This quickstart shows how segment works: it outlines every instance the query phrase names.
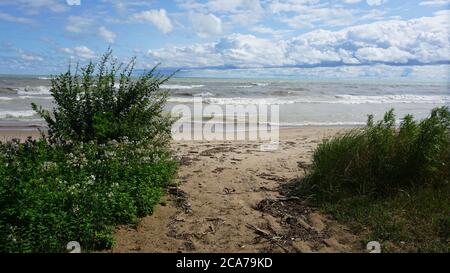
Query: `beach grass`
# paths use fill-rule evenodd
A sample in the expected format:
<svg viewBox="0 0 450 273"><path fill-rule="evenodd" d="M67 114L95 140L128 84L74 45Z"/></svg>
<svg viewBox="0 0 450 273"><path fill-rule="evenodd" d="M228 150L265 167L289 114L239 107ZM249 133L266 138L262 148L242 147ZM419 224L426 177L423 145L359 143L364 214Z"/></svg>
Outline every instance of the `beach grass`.
<svg viewBox="0 0 450 273"><path fill-rule="evenodd" d="M344 222L366 233L365 241L376 240L382 242L388 251L439 252L448 252L450 244L449 230L450 216L450 113L447 107L433 109L429 117L418 122L410 115L403 118L399 126L396 126L396 120L393 110L387 112L382 120L375 123L371 116L365 128L352 130L325 141L315 150L312 167L300 187L300 194L309 195L313 204Z"/></svg>
<svg viewBox="0 0 450 273"><path fill-rule="evenodd" d="M352 197L338 200L334 203L328 202L321 205L322 211L332 215L339 221L346 224L355 232L361 234L361 242L363 247L370 241L380 241L383 252L422 252L427 253L431 252L446 253L450 251L450 189L448 185L440 188L434 188L430 187L404 190L381 199L374 199L363 196Z"/></svg>

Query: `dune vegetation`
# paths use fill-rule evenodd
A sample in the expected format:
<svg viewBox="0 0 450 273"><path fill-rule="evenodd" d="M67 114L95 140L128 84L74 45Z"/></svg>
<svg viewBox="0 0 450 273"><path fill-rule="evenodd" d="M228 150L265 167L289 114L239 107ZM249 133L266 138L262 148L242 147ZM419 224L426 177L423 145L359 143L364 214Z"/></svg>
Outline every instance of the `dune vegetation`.
<svg viewBox="0 0 450 273"><path fill-rule="evenodd" d="M98 64L90 63L85 67L69 71L51 80L51 91L55 104L53 111L47 111L36 105L31 105L48 123L48 132L37 140L28 139L25 143L18 140L0 144L0 252L65 252L68 241L78 241L84 251L106 248L114 244L113 233L116 225L136 223L139 217L151 214L165 188L171 181L178 165L167 148L170 142L172 119L162 111L168 95L158 87L170 78L156 74L154 69L134 79L132 75L135 59L125 66L117 63L109 49Z"/></svg>
<svg viewBox="0 0 450 273"><path fill-rule="evenodd" d="M410 114L403 118L397 127L393 109L386 113L383 119L377 122L370 115L365 128L352 130L324 141L314 152L312 167L300 186L300 194L308 196L313 204L365 234L365 242L373 240L380 241L385 251L438 252L450 252L450 113L448 107L434 108L429 117L417 122Z"/></svg>

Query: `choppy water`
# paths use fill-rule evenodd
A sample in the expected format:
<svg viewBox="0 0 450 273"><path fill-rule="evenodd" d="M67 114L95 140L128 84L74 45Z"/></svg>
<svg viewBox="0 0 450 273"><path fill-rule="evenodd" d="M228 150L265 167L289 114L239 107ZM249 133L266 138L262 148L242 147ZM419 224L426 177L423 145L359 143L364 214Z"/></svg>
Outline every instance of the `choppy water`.
<svg viewBox="0 0 450 273"><path fill-rule="evenodd" d="M450 105L450 83L411 83L363 81L354 80L350 81L284 80L224 79L201 79L193 78L187 79L175 78L162 87L170 90L169 109L177 104L191 105L195 98L201 96L205 104L212 105L271 105L275 104L280 105L280 125L285 126L320 125L356 125L364 123L368 114L374 114L378 117L391 108L395 108L399 117L411 113L420 118L425 117L431 109L437 106ZM32 101L49 109L53 106L50 94L50 82L48 77L0 76L0 126L43 125L42 120L32 111L30 105Z"/></svg>

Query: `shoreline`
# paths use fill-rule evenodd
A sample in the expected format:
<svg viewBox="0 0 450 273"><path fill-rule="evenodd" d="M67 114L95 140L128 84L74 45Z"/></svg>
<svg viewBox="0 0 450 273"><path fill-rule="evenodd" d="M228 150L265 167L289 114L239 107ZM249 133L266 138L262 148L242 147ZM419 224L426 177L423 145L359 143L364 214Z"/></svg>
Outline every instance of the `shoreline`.
<svg viewBox="0 0 450 273"><path fill-rule="evenodd" d="M18 139L24 142L27 138L31 137L33 139L38 139L41 135L41 131L40 133L38 129L32 129L26 130L19 128L13 127L15 128L0 128L0 142L5 142L10 141L14 139Z"/></svg>
<svg viewBox="0 0 450 273"><path fill-rule="evenodd" d="M41 132L45 132L45 128L38 126L0 126L0 141L9 141L13 139L19 139L22 141L26 140L29 137L36 139L41 136ZM296 132L298 133L302 131L310 131L337 130L346 130L358 128L361 128L361 126L353 125L355 126L347 125L325 125L321 126L315 125L306 125L302 126L285 126L279 127L279 135L281 140L282 136L289 135ZM190 143L194 142L203 143L209 143L224 142L231 143L235 142L239 143L246 142L265 142L258 140L209 140L203 139L201 140L173 140L174 143ZM248 130L245 131L247 134Z"/></svg>

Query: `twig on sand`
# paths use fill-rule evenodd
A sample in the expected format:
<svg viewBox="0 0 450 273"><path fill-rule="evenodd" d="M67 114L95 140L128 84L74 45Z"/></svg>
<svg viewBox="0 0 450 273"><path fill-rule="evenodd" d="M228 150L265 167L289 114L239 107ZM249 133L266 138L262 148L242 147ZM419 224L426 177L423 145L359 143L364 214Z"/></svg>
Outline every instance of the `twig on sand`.
<svg viewBox="0 0 450 273"><path fill-rule="evenodd" d="M275 200L278 201L289 201L298 200L302 200L298 197L294 196L288 196L286 197L279 197Z"/></svg>
<svg viewBox="0 0 450 273"><path fill-rule="evenodd" d="M259 234L265 236L265 237L269 237L272 238L272 234L271 233L267 231L254 226L255 225L249 224L247 224L247 227L253 230Z"/></svg>
<svg viewBox="0 0 450 273"><path fill-rule="evenodd" d="M258 228L251 224L246 224L246 226L254 231L258 234L267 239L282 249L286 252L291 252L281 244L278 241L277 237L272 234L268 231Z"/></svg>

